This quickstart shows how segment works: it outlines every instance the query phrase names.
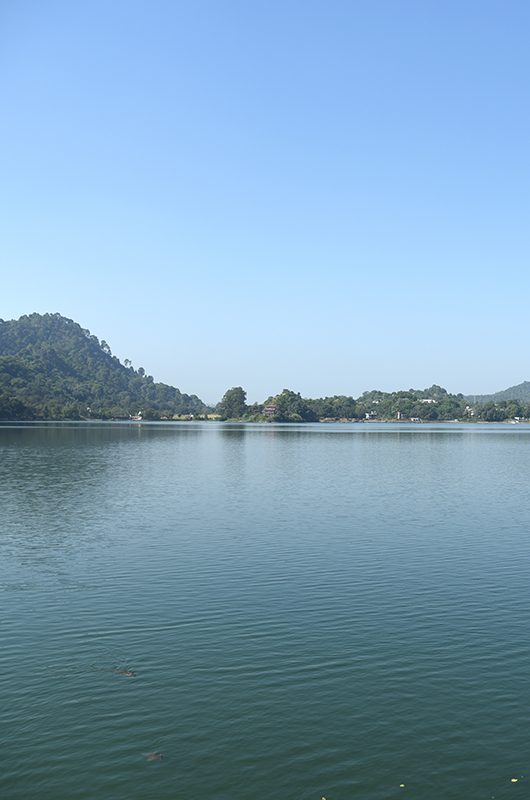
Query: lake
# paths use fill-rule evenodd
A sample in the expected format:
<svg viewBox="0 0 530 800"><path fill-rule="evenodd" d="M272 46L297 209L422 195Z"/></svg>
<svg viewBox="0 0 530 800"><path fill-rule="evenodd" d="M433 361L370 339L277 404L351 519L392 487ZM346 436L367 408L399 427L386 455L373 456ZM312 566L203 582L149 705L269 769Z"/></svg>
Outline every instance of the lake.
<svg viewBox="0 0 530 800"><path fill-rule="evenodd" d="M530 771L530 492L530 425L284 425L67 423L0 426L0 598L1 608L0 797L4 800L278 800L497 799L528 796Z"/></svg>

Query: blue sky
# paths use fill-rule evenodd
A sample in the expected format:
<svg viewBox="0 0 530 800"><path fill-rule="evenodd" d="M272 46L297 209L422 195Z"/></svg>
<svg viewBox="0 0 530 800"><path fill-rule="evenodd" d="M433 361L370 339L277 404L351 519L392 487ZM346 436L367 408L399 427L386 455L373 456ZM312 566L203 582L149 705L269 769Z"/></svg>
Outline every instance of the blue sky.
<svg viewBox="0 0 530 800"><path fill-rule="evenodd" d="M60 311L108 342L114 353L179 388L215 402L229 386L242 385L254 401L289 386L307 396L427 386L435 382L457 392L495 391L530 377L525 357L528 326L530 173L530 6L525 2L334 1L294 0L187 2L53 2L0 0L0 275L0 316L7 320L34 311Z"/></svg>

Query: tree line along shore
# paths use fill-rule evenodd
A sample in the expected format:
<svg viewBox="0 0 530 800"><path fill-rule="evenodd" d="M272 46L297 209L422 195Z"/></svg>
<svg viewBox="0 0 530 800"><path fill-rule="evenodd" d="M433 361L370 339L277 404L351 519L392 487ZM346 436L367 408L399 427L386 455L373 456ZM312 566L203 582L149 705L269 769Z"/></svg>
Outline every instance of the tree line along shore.
<svg viewBox="0 0 530 800"><path fill-rule="evenodd" d="M484 422L530 420L530 382L512 388L521 397L509 397L510 389L496 396L473 399L462 394L451 394L441 386L392 392L368 391L357 397L339 395L317 398L305 398L289 388L260 402L248 404L245 390L241 386L229 388L214 407L205 403L196 395L183 393L177 388L154 380L143 367L134 367L128 358L122 363L111 351L110 346L72 320L57 314L35 314L8 321L0 320L0 420L53 420L112 419L177 420L194 419L257 422L382 421L392 420L425 422L458 420Z"/></svg>

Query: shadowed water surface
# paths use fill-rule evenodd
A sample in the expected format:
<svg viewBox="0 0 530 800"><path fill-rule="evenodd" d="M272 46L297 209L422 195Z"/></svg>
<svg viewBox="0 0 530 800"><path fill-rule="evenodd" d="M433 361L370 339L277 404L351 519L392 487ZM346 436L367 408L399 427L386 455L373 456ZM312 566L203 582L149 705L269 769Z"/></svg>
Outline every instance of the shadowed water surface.
<svg viewBox="0 0 530 800"><path fill-rule="evenodd" d="M3 800L169 800L175 798L211 800L444 798L450 800L526 797L530 791L530 641L530 497L526 486L530 465L530 426L480 426L131 424L93 424L0 426L1 796Z"/></svg>

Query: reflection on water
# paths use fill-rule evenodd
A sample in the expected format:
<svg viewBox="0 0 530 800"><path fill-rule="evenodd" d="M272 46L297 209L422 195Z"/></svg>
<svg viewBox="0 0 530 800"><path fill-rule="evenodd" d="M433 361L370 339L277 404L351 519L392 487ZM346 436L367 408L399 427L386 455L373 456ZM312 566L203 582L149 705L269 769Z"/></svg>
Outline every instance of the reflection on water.
<svg viewBox="0 0 530 800"><path fill-rule="evenodd" d="M527 791L528 753L527 721L530 605L528 601L530 500L524 482L530 462L530 430L524 426L371 425L72 424L0 426L0 544L2 623L0 666L3 677L0 796L9 800L91 798L232 798L394 797L501 798Z"/></svg>

